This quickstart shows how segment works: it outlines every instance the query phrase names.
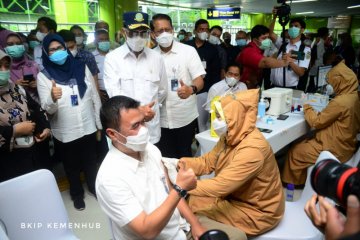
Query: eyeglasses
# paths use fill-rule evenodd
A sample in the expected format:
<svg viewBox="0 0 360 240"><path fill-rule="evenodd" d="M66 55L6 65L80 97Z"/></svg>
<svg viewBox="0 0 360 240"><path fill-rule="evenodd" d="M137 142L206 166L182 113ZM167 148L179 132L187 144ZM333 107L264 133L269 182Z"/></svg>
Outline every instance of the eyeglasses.
<svg viewBox="0 0 360 240"><path fill-rule="evenodd" d="M61 46L59 46L55 48L49 48L49 54L53 53L59 50L64 50L64 47L60 45Z"/></svg>
<svg viewBox="0 0 360 240"><path fill-rule="evenodd" d="M125 30L126 34L129 38L138 37L144 38L148 38L149 36L150 31L148 30L137 31L131 30Z"/></svg>

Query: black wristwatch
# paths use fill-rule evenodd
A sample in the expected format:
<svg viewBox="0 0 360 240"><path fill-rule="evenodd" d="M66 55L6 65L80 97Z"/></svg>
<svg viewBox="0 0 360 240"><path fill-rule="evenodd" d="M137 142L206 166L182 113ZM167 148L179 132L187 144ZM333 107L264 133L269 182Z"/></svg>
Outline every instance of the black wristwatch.
<svg viewBox="0 0 360 240"><path fill-rule="evenodd" d="M195 85L191 85L193 91L192 95L197 93L198 90L196 86Z"/></svg>
<svg viewBox="0 0 360 240"><path fill-rule="evenodd" d="M187 195L187 191L183 189L179 186L175 184L174 183L173 187L178 193L181 198L185 198Z"/></svg>

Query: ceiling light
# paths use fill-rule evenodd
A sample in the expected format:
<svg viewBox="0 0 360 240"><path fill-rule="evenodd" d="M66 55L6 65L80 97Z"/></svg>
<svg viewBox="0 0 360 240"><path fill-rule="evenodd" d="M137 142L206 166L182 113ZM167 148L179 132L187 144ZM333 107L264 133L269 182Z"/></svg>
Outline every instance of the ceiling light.
<svg viewBox="0 0 360 240"><path fill-rule="evenodd" d="M290 3L299 3L306 2L319 1L317 0L295 0ZM286 2L291 2L289 1L288 1Z"/></svg>
<svg viewBox="0 0 360 240"><path fill-rule="evenodd" d="M228 8L231 6L229 5L215 5L215 8Z"/></svg>
<svg viewBox="0 0 360 240"><path fill-rule="evenodd" d="M311 11L309 12L304 12L294 13L297 15L303 15L308 14L312 14L315 12Z"/></svg>
<svg viewBox="0 0 360 240"><path fill-rule="evenodd" d="M357 8L360 7L360 5L355 5L351 6L346 7L349 9L353 8Z"/></svg>

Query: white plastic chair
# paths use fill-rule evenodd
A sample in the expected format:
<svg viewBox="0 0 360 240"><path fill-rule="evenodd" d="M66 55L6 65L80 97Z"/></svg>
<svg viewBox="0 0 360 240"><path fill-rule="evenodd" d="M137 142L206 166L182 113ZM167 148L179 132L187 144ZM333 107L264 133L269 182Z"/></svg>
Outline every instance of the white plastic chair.
<svg viewBox="0 0 360 240"><path fill-rule="evenodd" d="M0 183L0 219L4 226L4 229L7 234L9 239L24 240L34 239L39 240L73 240L78 239L69 227L69 222L67 213L54 176L50 171L42 169Z"/></svg>
<svg viewBox="0 0 360 240"><path fill-rule="evenodd" d="M311 197L315 193L312 188L310 178L311 172L314 166L309 167L307 171L307 177L304 190L301 195L300 199L294 202L285 202L285 212L283 218L277 226L273 229L263 234L250 239L254 240L323 240L323 234L315 227L313 225L311 221L307 216L304 210L305 204ZM326 150L320 153L316 163L325 159L333 159L337 160L336 157Z"/></svg>

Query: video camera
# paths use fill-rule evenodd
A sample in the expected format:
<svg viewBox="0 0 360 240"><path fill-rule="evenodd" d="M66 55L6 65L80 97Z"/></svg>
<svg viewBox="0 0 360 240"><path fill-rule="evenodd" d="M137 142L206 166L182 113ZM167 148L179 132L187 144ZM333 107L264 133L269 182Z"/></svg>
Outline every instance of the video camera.
<svg viewBox="0 0 360 240"><path fill-rule="evenodd" d="M329 198L333 200L341 206L346 208L347 199L349 195L355 195L360 201L360 172L358 169L359 166L355 168L342 164L335 160L331 159L326 159L322 161L317 163L313 169L311 173L311 184L313 188L318 194Z"/></svg>
<svg viewBox="0 0 360 240"><path fill-rule="evenodd" d="M291 8L290 5L286 4L286 0L277 0L277 3L282 5L280 6L276 6L275 9L277 9L277 15L280 17L284 17L289 16L291 12Z"/></svg>

